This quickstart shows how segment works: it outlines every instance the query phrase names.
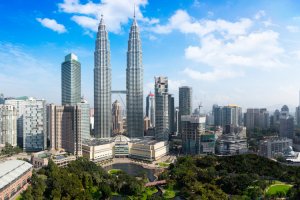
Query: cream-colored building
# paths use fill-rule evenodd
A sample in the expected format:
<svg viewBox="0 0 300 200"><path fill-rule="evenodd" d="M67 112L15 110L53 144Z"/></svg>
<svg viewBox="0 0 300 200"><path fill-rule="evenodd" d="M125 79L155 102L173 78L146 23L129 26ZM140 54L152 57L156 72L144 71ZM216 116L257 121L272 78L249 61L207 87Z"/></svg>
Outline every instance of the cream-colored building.
<svg viewBox="0 0 300 200"><path fill-rule="evenodd" d="M34 168L40 168L48 165L49 159L52 159L53 162L59 166L57 167L63 167L67 165L72 161L76 160L76 156L72 155L69 155L65 152L60 153L56 152L42 151L41 152L33 153L32 156L31 161Z"/></svg>
<svg viewBox="0 0 300 200"><path fill-rule="evenodd" d="M115 157L129 157L135 159L143 160L151 162L157 160L165 155L169 153L169 143L166 141L156 141L151 138L139 139L129 139L127 136L119 135L110 139L95 139L85 142L82 146L83 156L94 162L101 162L105 160L111 159Z"/></svg>

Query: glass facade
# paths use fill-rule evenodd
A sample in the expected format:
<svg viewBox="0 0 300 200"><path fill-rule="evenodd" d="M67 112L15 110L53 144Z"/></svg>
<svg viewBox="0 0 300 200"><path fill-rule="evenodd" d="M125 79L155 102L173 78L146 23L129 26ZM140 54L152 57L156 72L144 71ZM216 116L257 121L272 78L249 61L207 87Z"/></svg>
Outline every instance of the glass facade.
<svg viewBox="0 0 300 200"><path fill-rule="evenodd" d="M61 70L61 78L62 90L61 88L62 96L62 105L75 105L81 101L81 65L79 61L78 63L77 56L74 54L68 54L65 58L65 62L62 63Z"/></svg>
<svg viewBox="0 0 300 200"><path fill-rule="evenodd" d="M129 36L127 58L126 81L126 87L127 93L126 97L127 111L127 133L130 138L139 137L144 137L143 104L143 74L142 55L141 38L140 40L139 28L137 24L135 17L132 25Z"/></svg>
<svg viewBox="0 0 300 200"><path fill-rule="evenodd" d="M111 137L112 127L111 101L111 75L110 52L110 48L108 36L108 32L106 31L106 27L104 23L103 17L102 16L98 29L97 37L95 45L94 60L94 133L96 138L107 138Z"/></svg>

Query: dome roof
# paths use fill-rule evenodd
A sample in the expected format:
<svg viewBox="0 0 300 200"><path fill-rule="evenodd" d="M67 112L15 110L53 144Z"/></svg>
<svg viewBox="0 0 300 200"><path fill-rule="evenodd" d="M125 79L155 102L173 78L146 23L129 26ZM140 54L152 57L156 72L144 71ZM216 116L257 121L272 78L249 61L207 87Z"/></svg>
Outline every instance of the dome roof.
<svg viewBox="0 0 300 200"><path fill-rule="evenodd" d="M114 137L113 140L115 143L125 143L130 142L130 139L127 137L123 135L118 135Z"/></svg>

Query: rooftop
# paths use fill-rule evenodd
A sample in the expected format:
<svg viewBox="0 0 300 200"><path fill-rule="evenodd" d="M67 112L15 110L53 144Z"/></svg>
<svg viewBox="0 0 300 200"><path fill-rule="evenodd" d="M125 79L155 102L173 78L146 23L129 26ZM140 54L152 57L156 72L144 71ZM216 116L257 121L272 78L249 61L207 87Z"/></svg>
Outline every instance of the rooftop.
<svg viewBox="0 0 300 200"><path fill-rule="evenodd" d="M1 162L0 165L0 189L4 188L7 185L16 179L28 170L32 168L32 166L30 163L20 160L7 160L9 161Z"/></svg>

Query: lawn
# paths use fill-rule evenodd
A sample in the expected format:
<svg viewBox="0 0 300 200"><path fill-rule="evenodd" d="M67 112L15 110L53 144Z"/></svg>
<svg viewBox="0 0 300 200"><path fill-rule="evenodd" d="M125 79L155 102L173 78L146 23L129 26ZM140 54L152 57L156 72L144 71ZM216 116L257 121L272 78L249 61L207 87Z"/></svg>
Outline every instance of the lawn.
<svg viewBox="0 0 300 200"><path fill-rule="evenodd" d="M283 192L284 194L288 194L287 193L290 189L292 186L293 185L283 183L281 182L282 183L277 183L272 185L267 188L266 193L267 195L271 195L270 196L275 194L279 192Z"/></svg>
<svg viewBox="0 0 300 200"><path fill-rule="evenodd" d="M158 167L162 167L165 168L169 166L170 164L171 163L161 162L157 164L160 166Z"/></svg>
<svg viewBox="0 0 300 200"><path fill-rule="evenodd" d="M120 169L112 169L108 171L108 173L113 175L114 174L118 174L123 171Z"/></svg>

